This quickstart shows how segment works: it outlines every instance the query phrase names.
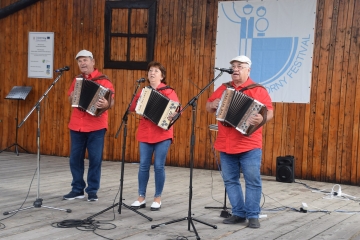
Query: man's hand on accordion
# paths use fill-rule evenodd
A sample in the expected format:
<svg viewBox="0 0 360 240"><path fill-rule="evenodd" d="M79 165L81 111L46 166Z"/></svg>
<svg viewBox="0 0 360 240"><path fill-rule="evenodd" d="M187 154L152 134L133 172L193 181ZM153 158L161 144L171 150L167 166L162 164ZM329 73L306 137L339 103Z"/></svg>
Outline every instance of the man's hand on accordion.
<svg viewBox="0 0 360 240"><path fill-rule="evenodd" d="M263 121L263 116L260 114L252 114L248 119L248 123L255 126L259 124Z"/></svg>
<svg viewBox="0 0 360 240"><path fill-rule="evenodd" d="M220 100L221 99L215 99L215 100L211 102L207 102L206 105L206 110L211 113L217 112L215 111L217 110Z"/></svg>
<svg viewBox="0 0 360 240"><path fill-rule="evenodd" d="M100 108L101 109L110 107L109 102L103 97L101 97L96 104L97 108Z"/></svg>

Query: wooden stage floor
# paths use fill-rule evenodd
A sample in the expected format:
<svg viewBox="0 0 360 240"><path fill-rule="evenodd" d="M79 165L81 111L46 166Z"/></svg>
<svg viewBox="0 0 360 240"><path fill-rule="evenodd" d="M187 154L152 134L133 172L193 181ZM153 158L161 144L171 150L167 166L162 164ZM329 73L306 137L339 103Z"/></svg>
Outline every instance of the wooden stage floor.
<svg viewBox="0 0 360 240"><path fill-rule="evenodd" d="M122 193L123 199L121 206L119 196L121 173L121 162L103 161L101 187L98 193L99 202L87 202L86 198L69 201L62 200L62 196L70 191L71 176L68 164L68 158L40 155L40 181L38 181L37 164L37 155L24 153L2 152L0 156L0 211L0 236L1 240L38 239L125 239L130 240L141 239L197 239L192 224L193 223L200 239L360 239L360 222L359 187L301 180L296 179L295 183L285 183L277 182L275 177L263 176L263 187L261 229L249 229L244 224L226 225L222 223L224 218L220 216L224 201L224 187L219 171L193 169L192 194L191 207L189 207L190 168L166 167L166 183L162 198L162 207L160 211L150 211L152 197L148 197L147 207L135 212L127 207L137 198L137 176L138 164L125 163ZM152 169L148 189L148 196L153 196L154 192L153 167ZM342 198L328 194L333 190L338 191L340 186ZM38 197L44 199L40 207L32 207ZM303 202L308 205L307 213L299 212ZM2 215L20 208L28 208L14 214ZM70 213L59 209L71 209ZM75 227L78 222L82 223L81 227ZM188 220L189 213L194 220ZM227 199L227 207L231 207ZM219 207L214 209L207 207Z"/></svg>

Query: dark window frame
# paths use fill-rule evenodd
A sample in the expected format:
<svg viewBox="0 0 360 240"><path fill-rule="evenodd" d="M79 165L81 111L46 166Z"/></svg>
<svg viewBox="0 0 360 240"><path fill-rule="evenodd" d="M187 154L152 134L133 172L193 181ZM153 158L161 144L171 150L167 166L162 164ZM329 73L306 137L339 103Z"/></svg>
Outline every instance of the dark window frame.
<svg viewBox="0 0 360 240"><path fill-rule="evenodd" d="M117 69L142 70L146 70L149 62L151 62L154 58L155 33L156 21L156 0L148 0L146 1L107 1L105 4L105 38L104 61L104 68ZM148 9L149 12L148 17L148 33L144 34L116 33L111 33L112 19L112 9L117 9L129 9L129 12L131 13L131 9ZM117 61L111 60L111 38L120 36L122 37L126 36L128 38L127 59L126 61ZM130 61L129 58L130 46L129 42L131 37L146 37L146 61ZM129 27L128 30L129 32L131 23L129 19L128 23Z"/></svg>

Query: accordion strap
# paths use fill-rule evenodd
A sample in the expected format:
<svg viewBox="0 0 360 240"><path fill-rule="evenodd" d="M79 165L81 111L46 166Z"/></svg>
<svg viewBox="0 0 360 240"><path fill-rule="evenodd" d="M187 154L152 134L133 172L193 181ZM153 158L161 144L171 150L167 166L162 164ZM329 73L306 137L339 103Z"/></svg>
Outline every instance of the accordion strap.
<svg viewBox="0 0 360 240"><path fill-rule="evenodd" d="M261 87L265 89L266 91L266 88L260 84L254 83L255 84L251 84L237 91L243 92L243 91L257 87ZM231 81L229 82L227 82L223 84L225 86L229 88L235 88L231 85Z"/></svg>
<svg viewBox="0 0 360 240"><path fill-rule="evenodd" d="M252 84L245 87L239 90L239 91L243 92L243 91L257 87L261 87L265 89L266 91L266 88L260 84L254 83L256 84Z"/></svg>
<svg viewBox="0 0 360 240"><path fill-rule="evenodd" d="M157 89L155 89L150 86L150 88L154 89L153 90L158 92L164 96L168 97L167 96L164 91L163 93L162 90L170 89L174 91L174 89L169 86L165 86Z"/></svg>
<svg viewBox="0 0 360 240"><path fill-rule="evenodd" d="M158 89L156 89L156 91L167 90L165 89L170 89L175 90L169 86L165 86L163 87L162 87Z"/></svg>
<svg viewBox="0 0 360 240"><path fill-rule="evenodd" d="M88 80L95 81L102 79L105 79L109 81L111 80L105 75L103 74L101 75L100 75L94 78ZM83 75L81 74L76 77L82 77L83 79Z"/></svg>

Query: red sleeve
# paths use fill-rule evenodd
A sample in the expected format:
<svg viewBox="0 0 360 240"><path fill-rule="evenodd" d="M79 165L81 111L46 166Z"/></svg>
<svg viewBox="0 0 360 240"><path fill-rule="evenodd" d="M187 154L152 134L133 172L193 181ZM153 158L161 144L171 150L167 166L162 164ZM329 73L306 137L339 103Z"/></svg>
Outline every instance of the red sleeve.
<svg viewBox="0 0 360 240"><path fill-rule="evenodd" d="M244 91L244 93L255 99L265 105L268 110L273 110L272 101L270 96L267 90L261 87L258 87Z"/></svg>
<svg viewBox="0 0 360 240"><path fill-rule="evenodd" d="M111 81L109 80L99 80L102 82L100 83L103 87L107 88L112 91L113 95L112 96L114 99L115 91L115 90Z"/></svg>
<svg viewBox="0 0 360 240"><path fill-rule="evenodd" d="M161 92L171 100L175 101L176 102L180 102L176 93L174 89L168 89L161 91Z"/></svg>

